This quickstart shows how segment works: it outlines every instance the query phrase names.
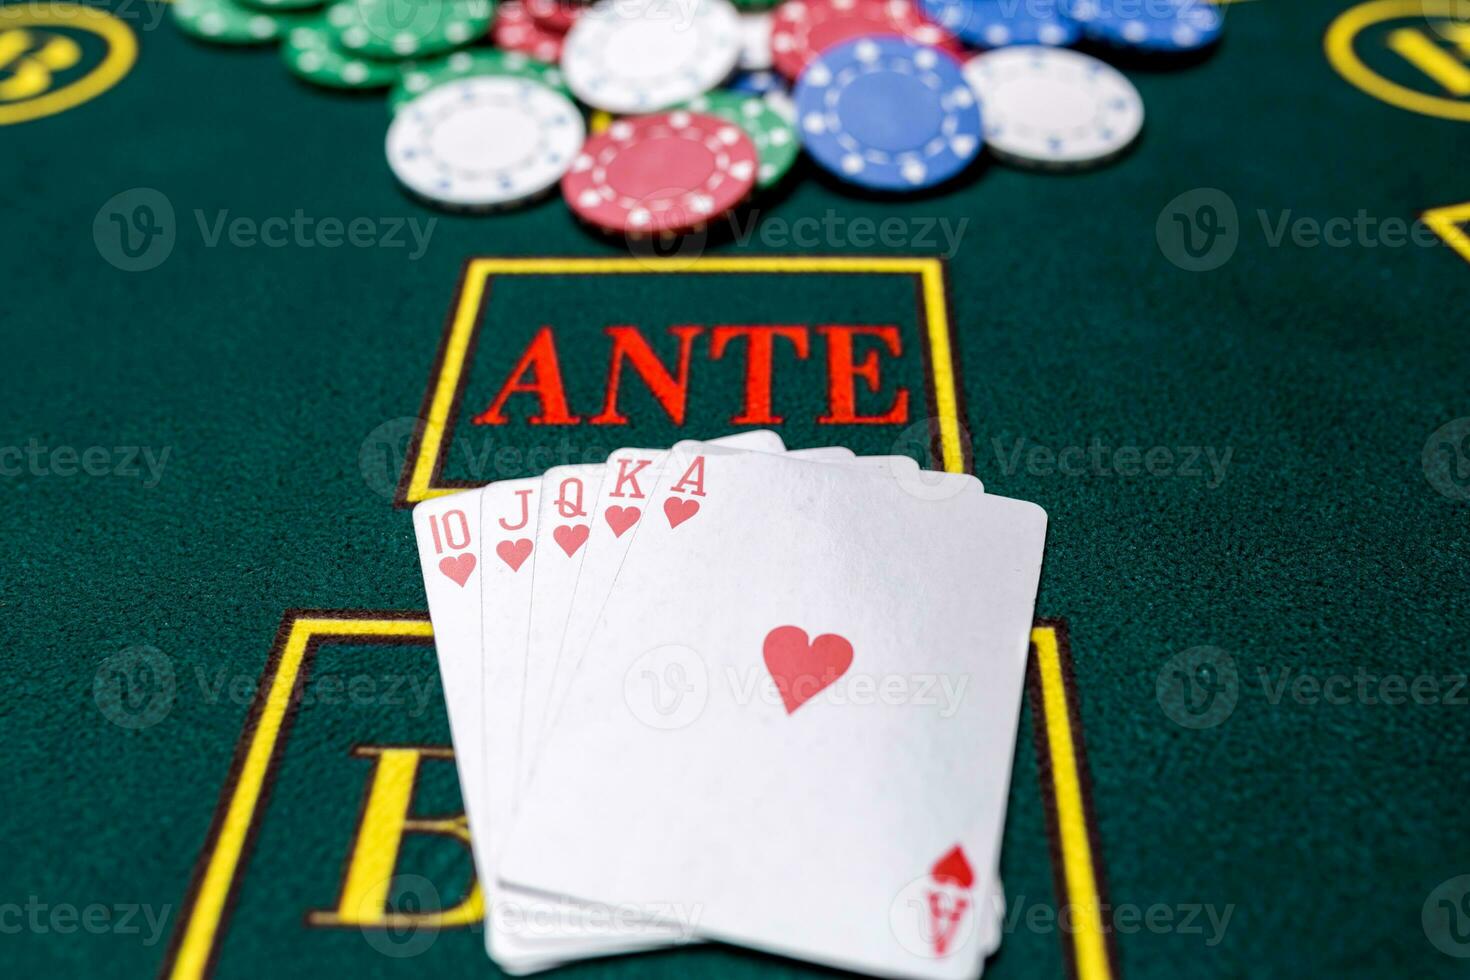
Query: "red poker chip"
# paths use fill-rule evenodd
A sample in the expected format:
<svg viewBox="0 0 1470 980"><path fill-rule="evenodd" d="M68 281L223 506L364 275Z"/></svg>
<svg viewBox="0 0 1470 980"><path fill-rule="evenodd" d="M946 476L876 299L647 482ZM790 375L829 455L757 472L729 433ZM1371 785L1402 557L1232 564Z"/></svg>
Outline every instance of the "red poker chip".
<svg viewBox="0 0 1470 980"><path fill-rule="evenodd" d="M582 219L605 230L636 235L657 232L674 233L694 230L737 206L754 190L758 169L758 153L749 136L737 125L713 116L683 110L616 120L605 132L590 137L562 183L562 192L571 210Z"/></svg>
<svg viewBox="0 0 1470 980"><path fill-rule="evenodd" d="M901 36L960 56L964 48L953 34L921 16L912 0L787 0L774 12L771 43L774 67L788 79L795 81L803 69L823 51L836 45L864 36L876 35Z"/></svg>
<svg viewBox="0 0 1470 980"><path fill-rule="evenodd" d="M524 0L525 6L536 24L548 31L561 34L568 32L575 23L586 5L580 0Z"/></svg>
<svg viewBox="0 0 1470 980"><path fill-rule="evenodd" d="M496 11L490 34L494 43L502 48L523 53L538 60L554 64L559 63L564 39L564 33L549 30L538 23L527 8L518 0L502 0Z"/></svg>

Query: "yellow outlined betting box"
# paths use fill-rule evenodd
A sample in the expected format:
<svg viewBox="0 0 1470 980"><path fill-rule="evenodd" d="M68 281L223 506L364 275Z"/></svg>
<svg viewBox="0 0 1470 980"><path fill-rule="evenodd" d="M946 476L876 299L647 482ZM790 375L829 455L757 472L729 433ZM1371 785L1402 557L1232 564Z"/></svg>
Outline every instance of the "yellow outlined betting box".
<svg viewBox="0 0 1470 980"><path fill-rule="evenodd" d="M442 470L455 419L495 278L506 276L592 276L732 274L791 275L893 275L914 280L918 324L924 349L927 393L933 409L937 463L949 472L963 472L969 467L969 443L963 434L961 389L958 381L944 263L936 257L771 256L706 257L693 258L478 258L467 260L448 318L394 502L400 508L471 486L444 480Z"/></svg>
<svg viewBox="0 0 1470 980"><path fill-rule="evenodd" d="M160 975L168 980L199 980L212 974L227 930L233 900L245 876L278 765L290 735L295 700L307 682L317 650L326 644L427 646L432 643L432 629L426 614L418 612L289 610L284 616L224 784ZM1081 980L1114 980L1117 974L1095 826L1090 801L1089 780L1066 626L1061 621L1041 620L1033 628L1028 690L1058 901L1073 910L1073 925L1061 935L1069 975Z"/></svg>

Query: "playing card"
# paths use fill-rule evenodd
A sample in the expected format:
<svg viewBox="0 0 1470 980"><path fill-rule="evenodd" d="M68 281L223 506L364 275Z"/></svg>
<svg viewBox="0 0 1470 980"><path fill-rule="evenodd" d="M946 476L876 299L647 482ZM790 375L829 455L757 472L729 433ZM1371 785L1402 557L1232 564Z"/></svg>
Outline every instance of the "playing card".
<svg viewBox="0 0 1470 980"><path fill-rule="evenodd" d="M626 447L609 455L591 516L590 529L577 579L568 606L548 699L547 717L555 718L568 683L575 672L598 614L621 564L632 532L643 516L647 495L669 451ZM757 430L710 442L725 449L775 453L785 452L784 443L773 432ZM850 456L852 451L834 447L833 457ZM829 451L824 449L800 451L805 453Z"/></svg>
<svg viewBox="0 0 1470 980"><path fill-rule="evenodd" d="M983 904L999 846L1046 516L1032 504L986 495L972 478L954 475L938 499L917 498L888 474L759 454L727 455L686 448L673 454L639 500L649 515L631 544L564 705L549 734L499 865L505 881L583 900L698 909L695 927L704 936L872 973L932 978L974 977L993 938Z"/></svg>
<svg viewBox="0 0 1470 980"><path fill-rule="evenodd" d="M559 667L562 644L584 562L593 547L590 541L605 464L554 467L542 477L540 535L535 552L523 717L521 729L532 763L550 706L554 679ZM770 430L755 430L708 441L714 446L755 451L782 452L785 444ZM836 448L804 451L851 457L851 450ZM522 786L529 770L522 769Z"/></svg>
<svg viewBox="0 0 1470 980"><path fill-rule="evenodd" d="M484 750L486 809L486 857L492 869L521 785L529 774L530 749L545 703L556 646L542 647L532 636L561 637L553 624L565 619L555 581L575 581L568 564L580 557L585 540L577 542L578 511L584 511L596 489L586 490L591 471L575 466L579 482L547 484L552 497L543 496L544 479L504 481L478 491L484 533L481 623L481 653L483 669ZM498 886L488 897L487 947L502 969L522 974L570 960L689 941L689 929L676 923L652 922L638 909L577 905ZM766 430L752 430L714 441L718 444L782 451L781 438ZM533 622L538 573L546 575L540 594L542 615ZM546 529L540 525L544 514L550 520Z"/></svg>

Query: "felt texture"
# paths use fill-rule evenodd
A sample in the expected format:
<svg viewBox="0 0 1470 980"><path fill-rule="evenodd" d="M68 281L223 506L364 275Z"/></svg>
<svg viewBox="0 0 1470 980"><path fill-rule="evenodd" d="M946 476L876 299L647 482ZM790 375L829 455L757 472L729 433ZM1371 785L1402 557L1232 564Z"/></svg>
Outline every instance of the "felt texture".
<svg viewBox="0 0 1470 980"><path fill-rule="evenodd" d="M1234 908L1223 938L1143 928L1114 940L1130 977L1456 976L1464 965L1433 947L1419 921L1431 889L1470 868L1462 792L1470 753L1464 706L1271 703L1279 672L1455 676L1465 672L1466 503L1435 492L1420 459L1432 431L1470 413L1463 311L1470 307L1470 268L1447 248L1271 245L1257 215L1404 217L1463 198L1463 126L1387 107L1346 84L1321 57L1320 36L1339 6L1321 1L1230 6L1223 48L1194 68L1130 72L1149 108L1142 144L1121 162L1091 174L1046 177L990 166L940 195L888 201L855 196L800 165L750 242L712 245L719 254L799 253L804 246L762 236L799 217L969 221L948 267L956 348L976 472L991 492L1037 501L1051 516L1038 614L1068 621L1103 864L1114 903ZM463 261L471 255L616 255L618 246L583 231L558 200L487 219L434 214L400 195L383 161L384 102L316 91L293 82L270 51L218 51L140 22L141 60L116 88L76 110L0 130L5 384L0 387L0 444L168 449L162 480L8 475L0 580L3 765L0 773L0 903L152 905L173 929L277 626L290 608L423 609L409 514L394 507L370 437L382 424L417 414ZM305 703L286 745L215 968L221 977L493 975L476 928L447 931L415 957L384 956L358 930L309 928L306 916L334 903L371 762L351 754L355 744L447 744L441 697L419 712L386 704ZM577 412L597 412L610 323L638 323L670 357L666 326L780 316L785 323L880 317L914 340L912 287L887 281L691 285L647 280L594 289L584 282L517 283L497 293L457 425L471 448L525 448L564 434L523 422L490 432L470 425L535 329L554 321ZM1028 711L1018 748L1002 873L1015 918L986 974L998 979L1059 976L1064 936L1024 915L1057 902ZM290 216L435 219L428 249L209 246L205 231L217 218ZM722 434L738 407L740 350L712 362L702 339L686 424L675 427L639 385L627 386L628 427L566 432L582 450ZM15 975L137 976L158 970L167 946L137 935L25 929L4 944ZM1219 187L1235 200L1243 227L1236 257L1213 273L1186 273L1159 254L1154 221L1171 197L1197 187ZM161 267L128 274L102 260L90 232L102 202L134 186L160 189L176 210L178 243ZM779 359L775 397L791 447L844 443L863 454L913 450L897 426L820 427L824 349L816 337L807 362ZM1009 465L1014 449L1088 447L1095 438L1111 447L1207 447L1232 454L1222 481ZM1160 709L1155 683L1172 656L1201 645L1229 651L1241 677L1235 712L1213 729L1181 728ZM177 690L165 719L135 731L110 723L93 698L98 665L122 650L148 646L167 657ZM714 948L576 965L562 975L586 978L818 976L795 963ZM436 680L428 648L334 645L318 653L317 671ZM452 895L468 874L461 850L413 842L403 865ZM937 255L940 244L865 244L839 234L807 252ZM924 418L919 350L885 364L885 384L914 386L913 418ZM453 778L430 762L418 806L453 813Z"/></svg>

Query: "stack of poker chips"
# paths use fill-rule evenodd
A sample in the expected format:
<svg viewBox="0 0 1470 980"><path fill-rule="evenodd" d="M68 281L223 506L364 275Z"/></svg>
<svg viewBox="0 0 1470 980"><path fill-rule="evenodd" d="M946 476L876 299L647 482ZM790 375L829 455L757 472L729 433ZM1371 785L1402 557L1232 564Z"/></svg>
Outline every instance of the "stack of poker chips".
<svg viewBox="0 0 1470 980"><path fill-rule="evenodd" d="M1124 0L1033 0L806 0L698 0L673 7L670 0L467 0L301 0L177 0L174 18L190 36L227 45L280 41L286 66L302 80L335 89L389 88L388 166L408 193L433 206L464 212L489 212L534 202L559 187L567 208L588 226L625 236L678 235L701 229L784 182L804 152L831 179L867 192L902 195L942 187L968 171L986 152L999 163L1036 170L1070 170L1099 165L1123 156L1143 130L1144 106L1137 90L1108 60L1205 53L1220 41L1221 11L1202 0L1162 0L1144 6Z"/></svg>

